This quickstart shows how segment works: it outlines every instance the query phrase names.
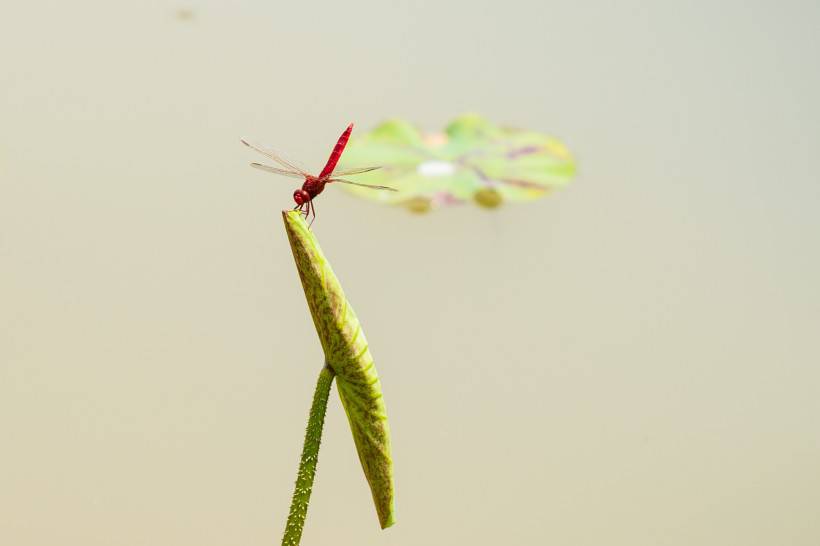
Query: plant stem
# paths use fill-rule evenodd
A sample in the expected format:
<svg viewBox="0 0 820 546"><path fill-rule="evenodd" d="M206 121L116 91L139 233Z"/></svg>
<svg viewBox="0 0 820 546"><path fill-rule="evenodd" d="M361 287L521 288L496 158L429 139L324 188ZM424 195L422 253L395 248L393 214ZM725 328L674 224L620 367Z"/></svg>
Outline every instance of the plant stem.
<svg viewBox="0 0 820 546"><path fill-rule="evenodd" d="M320 372L317 383L309 416L300 463L285 532L282 541L282 546L298 546L300 542L306 517L317 465L322 433L330 391L335 374L329 366L325 365Z"/></svg>

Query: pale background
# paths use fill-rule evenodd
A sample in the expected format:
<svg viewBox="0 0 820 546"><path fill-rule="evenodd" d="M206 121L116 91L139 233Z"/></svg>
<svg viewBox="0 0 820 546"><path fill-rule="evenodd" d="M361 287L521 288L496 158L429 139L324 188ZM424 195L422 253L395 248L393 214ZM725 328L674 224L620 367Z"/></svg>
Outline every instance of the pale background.
<svg viewBox="0 0 820 546"><path fill-rule="evenodd" d="M5 2L0 19L0 544L13 546L278 545L284 524L312 390L322 357L284 235L278 210L290 206L293 182L247 168L256 157L238 143L241 135L273 143L310 167L320 167L339 132L352 120L362 132L387 117L404 117L434 131L462 112L477 110L492 120L556 134L577 154L581 171L575 184L545 200L491 212L469 206L420 217L353 198L334 188L322 195L315 229L365 327L382 379L394 437L398 524L381 532L335 390L303 545L820 545L820 295L820 188L817 165L820 140L820 8L816 2L439 2L121 2ZM192 22L176 19L180 7L195 11Z"/></svg>

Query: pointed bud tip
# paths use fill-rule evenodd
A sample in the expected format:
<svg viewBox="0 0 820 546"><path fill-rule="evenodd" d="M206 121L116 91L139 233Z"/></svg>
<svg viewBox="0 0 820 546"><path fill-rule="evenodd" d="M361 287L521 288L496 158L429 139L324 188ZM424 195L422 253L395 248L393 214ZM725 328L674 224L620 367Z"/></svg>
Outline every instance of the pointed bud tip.
<svg viewBox="0 0 820 546"><path fill-rule="evenodd" d="M396 522L394 512L391 510L390 512L384 520L380 520L380 525L383 530L393 526Z"/></svg>

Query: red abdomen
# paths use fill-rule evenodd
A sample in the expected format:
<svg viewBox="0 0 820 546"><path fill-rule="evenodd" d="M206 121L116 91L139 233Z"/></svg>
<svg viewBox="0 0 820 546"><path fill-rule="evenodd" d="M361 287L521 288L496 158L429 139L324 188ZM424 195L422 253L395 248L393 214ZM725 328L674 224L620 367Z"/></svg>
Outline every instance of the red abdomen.
<svg viewBox="0 0 820 546"><path fill-rule="evenodd" d="M322 170L318 178L322 179L330 175L336 167L341 155L347 144L354 125L351 123L342 134L339 138L325 166Z"/></svg>

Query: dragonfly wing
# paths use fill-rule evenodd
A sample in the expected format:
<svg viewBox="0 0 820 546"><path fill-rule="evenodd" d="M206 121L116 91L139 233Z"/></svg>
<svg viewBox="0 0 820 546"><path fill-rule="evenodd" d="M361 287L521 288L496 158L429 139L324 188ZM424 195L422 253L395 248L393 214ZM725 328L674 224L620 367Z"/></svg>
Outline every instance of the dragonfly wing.
<svg viewBox="0 0 820 546"><path fill-rule="evenodd" d="M369 172L382 168L379 166L375 167L357 168L334 172L331 176L348 176L360 174Z"/></svg>
<svg viewBox="0 0 820 546"><path fill-rule="evenodd" d="M351 181L343 179L336 178L332 178L327 181L330 182L337 182L375 189L379 190L398 191L397 189L391 187L379 185L375 185L356 182Z"/></svg>
<svg viewBox="0 0 820 546"><path fill-rule="evenodd" d="M241 138L241 142L247 146L264 155L286 168L286 170L291 171L295 174L299 174L301 178L311 176L305 170L297 166L286 160L271 150L249 142Z"/></svg>
<svg viewBox="0 0 820 546"><path fill-rule="evenodd" d="M305 178L305 176L297 172L292 171L273 167L266 165L258 163L251 163L250 165L253 167L264 171L282 175L294 178Z"/></svg>

